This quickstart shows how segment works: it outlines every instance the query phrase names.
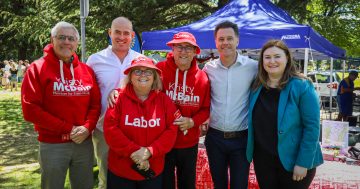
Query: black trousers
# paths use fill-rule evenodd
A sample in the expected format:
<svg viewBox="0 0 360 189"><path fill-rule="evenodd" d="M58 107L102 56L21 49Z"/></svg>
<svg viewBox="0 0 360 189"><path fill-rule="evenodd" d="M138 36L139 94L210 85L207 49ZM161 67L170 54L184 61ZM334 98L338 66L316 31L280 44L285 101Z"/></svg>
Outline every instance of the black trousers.
<svg viewBox="0 0 360 189"><path fill-rule="evenodd" d="M108 169L107 178L107 189L162 189L162 176L161 174L154 178L155 179L138 181L134 180L131 180L124 178L118 176L113 173L109 170Z"/></svg>
<svg viewBox="0 0 360 189"><path fill-rule="evenodd" d="M177 183L177 189L196 189L196 166L198 150L198 145L194 146L189 148L179 149L172 149L166 156L165 161L165 165L163 175L163 189L175 189L175 169L176 167Z"/></svg>
<svg viewBox="0 0 360 189"><path fill-rule="evenodd" d="M247 189L248 185L249 167L250 165L246 158L247 135L248 131L246 130L240 131L239 137L231 138L224 138L224 133L220 131L210 128L207 133L205 140L205 144L208 157L209 165L211 174L215 189L227 189L230 181L230 189Z"/></svg>
<svg viewBox="0 0 360 189"><path fill-rule="evenodd" d="M263 189L308 189L314 177L316 172L316 168L311 169L307 171L306 177L300 181L295 181L292 179L293 173L286 170L281 163L279 157L263 151L255 147L253 161L254 159L254 167L257 180L260 188Z"/></svg>

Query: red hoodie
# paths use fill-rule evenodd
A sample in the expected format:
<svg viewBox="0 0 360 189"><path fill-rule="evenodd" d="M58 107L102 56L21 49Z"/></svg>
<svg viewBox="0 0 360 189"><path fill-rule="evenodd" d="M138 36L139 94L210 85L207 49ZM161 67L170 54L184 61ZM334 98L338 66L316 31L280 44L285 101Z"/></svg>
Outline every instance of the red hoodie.
<svg viewBox="0 0 360 189"><path fill-rule="evenodd" d="M206 73L199 69L195 59L192 60L191 67L186 71L180 71L175 64L173 54L169 53L166 61L160 62L156 65L162 72L163 89L166 94L171 98L181 112L183 117L191 117L194 122L194 127L188 130L188 132L185 136L182 131L178 128L178 136L174 148L186 148L191 147L197 144L199 140L199 135L200 133L199 126L208 119L210 111L210 83L206 74ZM178 77L176 73L178 69ZM185 83L182 82L185 80ZM186 74L186 78L184 77Z"/></svg>
<svg viewBox="0 0 360 189"><path fill-rule="evenodd" d="M69 63L63 63L56 57L52 46L48 46L43 50L48 54L37 60L30 65L26 73L22 84L21 95L23 115L25 120L34 123L35 129L38 133L38 140L42 142L53 143L58 143L71 142L69 137L73 126L77 126L84 125L90 132L95 128L100 112L100 91L97 84L93 70L85 64L80 62L76 54L73 54L72 69ZM63 68L61 69L61 63Z"/></svg>
<svg viewBox="0 0 360 189"><path fill-rule="evenodd" d="M171 150L175 142L177 131L177 127L173 123L175 119L176 107L168 97L164 93L151 91L147 99L143 102L139 100L135 93L131 84L128 84L126 88L119 90L119 95L115 107L107 110L104 121L104 134L106 141L109 146L108 163L108 168L117 176L132 180L145 180L142 176L131 168L134 162L131 160L130 155L142 147L148 147L152 154L149 160L151 169L158 175L163 171L165 158L165 154Z"/></svg>

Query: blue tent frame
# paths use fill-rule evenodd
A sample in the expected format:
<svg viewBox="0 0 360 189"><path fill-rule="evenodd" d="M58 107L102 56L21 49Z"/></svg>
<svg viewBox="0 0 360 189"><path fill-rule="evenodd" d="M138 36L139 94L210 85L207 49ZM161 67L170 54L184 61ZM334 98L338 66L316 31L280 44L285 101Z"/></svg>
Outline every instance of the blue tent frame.
<svg viewBox="0 0 360 189"><path fill-rule="evenodd" d="M285 41L290 48L308 49L317 51L321 54L337 59L345 59L346 51L334 45L309 26L299 24L284 11L276 6L268 0L233 0L222 8L211 15L199 21L183 26L171 29L146 32L142 32L143 50L169 50L165 43L171 40L173 35L181 31L186 31L192 33L196 38L201 49L216 49L214 39L214 29L216 25L224 21L232 21L238 25L240 32L240 41L238 49L260 49L264 43L270 39L281 39Z"/></svg>

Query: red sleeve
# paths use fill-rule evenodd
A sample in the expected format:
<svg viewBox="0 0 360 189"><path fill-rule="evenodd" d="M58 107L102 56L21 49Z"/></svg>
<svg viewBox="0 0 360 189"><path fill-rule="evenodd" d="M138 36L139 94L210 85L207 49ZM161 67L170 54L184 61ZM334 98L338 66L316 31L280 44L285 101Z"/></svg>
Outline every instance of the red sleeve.
<svg viewBox="0 0 360 189"><path fill-rule="evenodd" d="M87 113L87 119L85 123L85 127L90 131L90 134L92 130L93 131L96 126L98 119L100 115L101 109L101 97L100 90L97 83L94 72L90 69L92 68L88 68L93 80L93 86L90 92L90 104L89 109Z"/></svg>
<svg viewBox="0 0 360 189"><path fill-rule="evenodd" d="M202 96L204 99L201 105L200 109L192 118L194 122L194 126L198 127L202 124L209 118L210 112L210 100L211 102L210 95L210 82L207 80L205 88L203 89L204 91L203 96Z"/></svg>
<svg viewBox="0 0 360 189"><path fill-rule="evenodd" d="M156 65L156 67L160 69L162 73L161 76L160 75L162 82L163 80L164 75L163 77L164 73L165 75L164 71L164 62L166 61L160 61L162 62L158 62Z"/></svg>
<svg viewBox="0 0 360 189"><path fill-rule="evenodd" d="M103 126L105 139L109 147L113 151L119 155L121 156L128 157L135 151L141 148L139 147L142 147L138 145L129 139L124 135L122 131L119 127L121 111L120 105L121 101L119 96L118 99L114 108L108 108L104 119L104 124Z"/></svg>
<svg viewBox="0 0 360 189"><path fill-rule="evenodd" d="M160 135L158 139L153 142L148 148L152 153L152 157L156 157L165 155L168 152L172 149L175 143L178 128L173 123L175 119L176 106L172 102L169 97L164 94L163 96L164 100L164 106L166 121L166 130Z"/></svg>
<svg viewBox="0 0 360 189"><path fill-rule="evenodd" d="M40 82L40 77L39 72L34 62L29 68L25 74L21 89L21 98L23 115L25 120L31 122L35 124L39 127L43 129L51 131L55 133L61 134L68 133L72 130L73 125L51 114L44 110L42 106L43 100L43 93Z"/></svg>

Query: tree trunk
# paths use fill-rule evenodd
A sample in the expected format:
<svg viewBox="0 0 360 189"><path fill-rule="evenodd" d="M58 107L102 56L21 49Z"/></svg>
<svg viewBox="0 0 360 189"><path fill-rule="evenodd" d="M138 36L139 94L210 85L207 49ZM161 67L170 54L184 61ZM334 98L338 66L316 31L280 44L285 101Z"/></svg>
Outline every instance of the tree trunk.
<svg viewBox="0 0 360 189"><path fill-rule="evenodd" d="M27 59L28 44L23 42L18 46L18 60L23 60Z"/></svg>
<svg viewBox="0 0 360 189"><path fill-rule="evenodd" d="M216 9L219 9L226 5L228 2L229 4L229 0L219 0L218 3L218 8Z"/></svg>

